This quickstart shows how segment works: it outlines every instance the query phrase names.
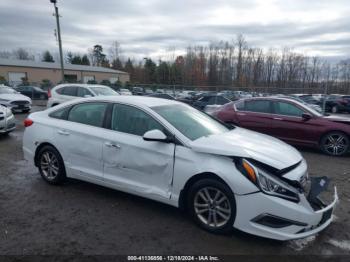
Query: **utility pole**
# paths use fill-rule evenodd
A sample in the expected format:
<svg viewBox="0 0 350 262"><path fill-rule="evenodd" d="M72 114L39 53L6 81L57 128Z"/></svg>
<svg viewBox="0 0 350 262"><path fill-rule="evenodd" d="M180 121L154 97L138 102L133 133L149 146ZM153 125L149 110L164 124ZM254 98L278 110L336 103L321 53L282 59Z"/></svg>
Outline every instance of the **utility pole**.
<svg viewBox="0 0 350 262"><path fill-rule="evenodd" d="M61 75L62 83L63 83L65 79L64 78L64 65L63 60L62 45L60 29L59 16L58 7L56 6L57 0L50 0L50 2L54 4L55 12L57 27L58 40L59 48L60 59L61 71Z"/></svg>

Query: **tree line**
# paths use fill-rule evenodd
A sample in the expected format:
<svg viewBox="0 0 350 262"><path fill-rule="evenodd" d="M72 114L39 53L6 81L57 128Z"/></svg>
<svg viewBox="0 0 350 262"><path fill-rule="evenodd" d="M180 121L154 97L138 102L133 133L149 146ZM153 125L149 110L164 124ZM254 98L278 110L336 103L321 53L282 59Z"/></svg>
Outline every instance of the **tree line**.
<svg viewBox="0 0 350 262"><path fill-rule="evenodd" d="M238 35L234 40L217 42L204 45L188 46L183 55L168 54L170 58L160 59L156 61L151 58L145 58L138 60L129 57L125 58L118 40L114 42L106 54L101 45L95 45L84 54L73 53L68 51L65 57L66 63L106 67L128 72L132 83L173 85L202 86L212 87L216 86L257 87L302 88L314 88L323 85L336 86L350 90L350 59L345 59L336 63L331 62L316 56L311 57L295 51L289 48L263 50L262 48L250 46L242 35ZM25 59L34 60L33 56L22 48L12 52L19 59ZM53 57L49 51L44 51L41 57L42 61L54 62ZM6 56L5 52L0 52L0 57Z"/></svg>

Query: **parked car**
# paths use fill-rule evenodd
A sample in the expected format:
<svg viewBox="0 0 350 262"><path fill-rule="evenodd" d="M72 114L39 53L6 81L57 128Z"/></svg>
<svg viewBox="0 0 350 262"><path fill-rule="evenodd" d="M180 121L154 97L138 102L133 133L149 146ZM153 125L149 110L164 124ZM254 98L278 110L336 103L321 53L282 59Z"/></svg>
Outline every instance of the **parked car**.
<svg viewBox="0 0 350 262"><path fill-rule="evenodd" d="M194 103L193 101L193 106L198 109L203 110L204 110L206 106L211 105L223 105L232 101L223 96L213 95L204 95L196 101Z"/></svg>
<svg viewBox="0 0 350 262"><path fill-rule="evenodd" d="M51 90L49 90L48 94L49 100L48 98L47 108L55 106L64 102L83 97L87 98L97 96L115 96L120 94L118 93L108 86L91 84L61 84L56 86Z"/></svg>
<svg viewBox="0 0 350 262"><path fill-rule="evenodd" d="M174 100L176 99L172 96L168 94L164 93L155 93L153 94L147 95L147 97L153 97L166 99L170 100Z"/></svg>
<svg viewBox="0 0 350 262"><path fill-rule="evenodd" d="M281 98L253 98L239 101L235 103L231 103L221 107L219 111L214 112L213 115L222 121L238 125L249 129L276 137L290 144L306 146L318 148L328 155L339 156L346 154L349 150L350 128L350 119L323 115L304 104L291 99Z"/></svg>
<svg viewBox="0 0 350 262"><path fill-rule="evenodd" d="M346 112L350 113L350 96L338 95L329 95L326 99L325 104L325 108L327 112L338 113L342 112ZM320 102L323 103L323 101Z"/></svg>
<svg viewBox="0 0 350 262"><path fill-rule="evenodd" d="M31 109L32 104L32 100L26 96L23 95L18 92L12 88L10 87L4 86L0 86L0 104L9 108L14 112L19 112L17 111L24 112L29 112Z"/></svg>
<svg viewBox="0 0 350 262"><path fill-rule="evenodd" d="M135 95L143 95L144 93L143 88L141 87L134 86L136 87L132 87L132 94Z"/></svg>
<svg viewBox="0 0 350 262"><path fill-rule="evenodd" d="M48 95L47 92L38 87L32 86L19 86L15 88L15 90L24 95L29 97L33 99L42 99L40 100L48 99Z"/></svg>
<svg viewBox="0 0 350 262"><path fill-rule="evenodd" d="M119 88L119 94L122 95L132 95L132 91L131 93L129 89L125 89L121 88L120 90Z"/></svg>
<svg viewBox="0 0 350 262"><path fill-rule="evenodd" d="M8 108L4 106L0 105L0 134L7 134L15 130L16 126L15 118L11 110Z"/></svg>
<svg viewBox="0 0 350 262"><path fill-rule="evenodd" d="M60 184L68 177L76 178L155 200L187 210L199 225L210 232L219 233L230 233L234 227L246 232L264 237L282 240L301 238L315 234L328 226L333 219L332 212L337 200L336 189L331 203L322 203L314 197L307 197L309 193L313 196L324 190L328 183L325 177L314 179L310 189L306 162L298 151L281 141L268 136L237 127L232 129L192 107L182 103L163 99L132 96L110 96L75 100L44 111L33 113L24 122L26 127L23 139L24 158L37 166L43 179L50 184Z"/></svg>

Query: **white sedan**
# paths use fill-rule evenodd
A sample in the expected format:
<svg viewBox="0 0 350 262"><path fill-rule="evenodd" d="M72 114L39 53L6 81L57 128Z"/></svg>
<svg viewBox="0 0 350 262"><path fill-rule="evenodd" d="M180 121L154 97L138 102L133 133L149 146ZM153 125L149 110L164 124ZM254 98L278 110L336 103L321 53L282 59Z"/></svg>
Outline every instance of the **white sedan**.
<svg viewBox="0 0 350 262"><path fill-rule="evenodd" d="M337 194L334 188L334 198L328 204L318 201L318 196L328 185L327 177L313 178L311 189L306 163L299 152L292 147L274 138L237 127L228 127L207 115L183 103L156 98L127 96L96 97L71 101L45 111L33 113L24 121L26 127L23 140L23 147L25 158L37 166L43 179L50 184L60 184L68 177L79 179L155 200L174 206L184 208L202 228L215 233L229 233L234 228L263 237L282 240L301 238L315 234L328 226L333 219L332 211L337 201Z"/></svg>
<svg viewBox="0 0 350 262"><path fill-rule="evenodd" d="M16 127L15 117L10 109L4 106L0 105L0 134L7 134L13 131Z"/></svg>
<svg viewBox="0 0 350 262"><path fill-rule="evenodd" d="M13 111L29 112L31 109L32 104L32 100L28 97L21 94L12 88L11 87L3 86L4 85L0 86L0 104L9 108Z"/></svg>

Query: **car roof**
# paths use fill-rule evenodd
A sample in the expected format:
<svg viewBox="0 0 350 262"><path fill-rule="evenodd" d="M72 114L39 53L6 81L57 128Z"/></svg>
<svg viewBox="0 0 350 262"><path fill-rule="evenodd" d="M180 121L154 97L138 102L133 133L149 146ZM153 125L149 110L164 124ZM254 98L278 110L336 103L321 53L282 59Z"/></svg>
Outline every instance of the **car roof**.
<svg viewBox="0 0 350 262"><path fill-rule="evenodd" d="M93 87L109 87L105 85L94 84L90 84L76 83L67 83L65 84L60 84L54 87L53 89L59 88L61 87L72 86L76 86L88 88Z"/></svg>
<svg viewBox="0 0 350 262"><path fill-rule="evenodd" d="M292 98L280 97L255 97L251 98L246 98L235 101L235 102L244 101L242 100L247 101L249 101L266 100L283 101L297 103L303 105L302 103Z"/></svg>
<svg viewBox="0 0 350 262"><path fill-rule="evenodd" d="M126 96L120 95L122 96L101 96L90 98L85 98L85 102L86 101L104 101L113 102L126 103L132 105L144 107L151 107L169 105L183 104L184 103L172 100L168 100L161 98L152 97L146 96ZM84 101L84 99L79 101L81 102Z"/></svg>

